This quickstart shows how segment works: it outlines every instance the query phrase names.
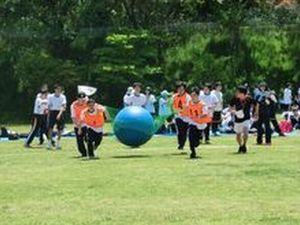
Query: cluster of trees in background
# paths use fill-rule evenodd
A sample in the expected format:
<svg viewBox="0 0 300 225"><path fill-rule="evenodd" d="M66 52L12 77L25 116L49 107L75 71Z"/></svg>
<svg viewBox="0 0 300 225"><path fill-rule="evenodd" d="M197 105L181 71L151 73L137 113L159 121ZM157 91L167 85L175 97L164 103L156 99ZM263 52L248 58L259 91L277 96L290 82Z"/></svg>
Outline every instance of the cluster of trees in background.
<svg viewBox="0 0 300 225"><path fill-rule="evenodd" d="M98 87L102 103L115 107L121 106L123 93L132 82L139 81L152 87L157 92L162 89L172 89L175 80L187 80L191 85L201 82L221 80L226 87L225 94L229 96L236 85L246 81L253 85L263 80L269 83L277 92L288 82L300 83L300 1L294 0L123 0L51 0L47 1L21 0L2 0L0 6L0 123L28 119L32 110L33 100L42 83L48 83L50 86L58 82L64 86L68 97L72 99L76 94L77 84L85 84Z"/></svg>

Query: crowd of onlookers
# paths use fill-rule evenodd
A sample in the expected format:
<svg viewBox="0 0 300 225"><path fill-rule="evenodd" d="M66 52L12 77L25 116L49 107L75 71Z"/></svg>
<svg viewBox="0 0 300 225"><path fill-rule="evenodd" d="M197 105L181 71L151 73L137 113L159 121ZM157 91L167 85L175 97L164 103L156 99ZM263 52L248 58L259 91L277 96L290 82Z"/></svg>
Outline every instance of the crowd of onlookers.
<svg viewBox="0 0 300 225"><path fill-rule="evenodd" d="M294 92L291 84L287 83L282 93L278 94L274 90L270 89L266 83L262 82L253 89L249 88L249 84L245 83L244 86L248 88L248 94L258 101L262 100L256 98L263 98L270 99L272 103L266 108L269 112L270 116L270 121L272 125L272 132L276 132L281 136L291 132L295 129L300 129L300 87ZM174 118L172 115L172 97L174 93L166 90L163 90L158 96L154 94L151 87L146 87L144 93L142 91L142 83L134 83L133 86L128 87L127 91L123 99L124 106L129 106L134 105L143 107L150 112L153 116L157 116L164 122L158 133L172 133L176 132ZM229 104L224 103L221 82L214 82L216 83L203 85L200 92L200 97L212 111L213 122L208 129L213 135L217 136L221 133L234 133L234 116L230 110ZM257 133L256 121L251 121L250 128L250 132Z"/></svg>

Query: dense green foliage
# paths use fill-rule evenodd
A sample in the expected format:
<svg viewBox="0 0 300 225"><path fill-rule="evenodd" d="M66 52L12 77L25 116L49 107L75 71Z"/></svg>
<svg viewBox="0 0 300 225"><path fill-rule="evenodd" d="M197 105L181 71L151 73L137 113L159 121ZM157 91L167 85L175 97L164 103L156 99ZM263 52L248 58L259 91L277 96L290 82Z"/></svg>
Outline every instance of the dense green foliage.
<svg viewBox="0 0 300 225"><path fill-rule="evenodd" d="M204 81L222 80L227 88L227 97L236 84L245 81L254 84L260 80L266 80L278 91L286 81L300 82L300 16L299 7L296 2L290 7L279 6L280 1L226 0L158 0L154 1L130 0L76 0L46 1L5 0L0 2L0 91L0 124L9 119L20 120L29 118L32 108L32 102L40 85L44 83L52 84L59 82L63 84L69 99L74 98L77 84L88 84L98 87L102 102L115 107L120 106L124 90L134 81L139 81L152 86L157 91L163 88L171 89L175 80L181 79L186 80L191 84L197 84Z"/></svg>
<svg viewBox="0 0 300 225"><path fill-rule="evenodd" d="M100 160L92 161L86 161L76 158L75 139L63 139L63 151L48 151L38 147L34 149L26 150L22 149L23 142L0 142L1 155L0 160L0 217L1 225L31 225L35 224L52 225L150 225L154 224L171 225L231 225L235 224L252 225L300 225L300 220L299 137L274 138L273 146L254 146L254 137L250 137L250 152L246 155L239 155L233 154L236 150L235 140L233 136L214 138L214 145L200 145L198 154L203 157L195 161L189 160L187 154L176 152L176 137L155 137L148 144L137 150L130 149L120 144L113 137L105 137L100 148ZM24 129L16 126L17 131Z"/></svg>

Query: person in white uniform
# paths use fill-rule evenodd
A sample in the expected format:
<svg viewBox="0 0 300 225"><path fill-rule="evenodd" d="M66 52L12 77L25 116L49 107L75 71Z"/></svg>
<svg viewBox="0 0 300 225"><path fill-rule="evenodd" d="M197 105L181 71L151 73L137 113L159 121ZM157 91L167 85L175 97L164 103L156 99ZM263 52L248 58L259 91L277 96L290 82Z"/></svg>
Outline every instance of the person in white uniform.
<svg viewBox="0 0 300 225"><path fill-rule="evenodd" d="M213 113L218 103L218 98L214 95L211 92L212 85L210 83L206 83L203 89L203 94L200 95L200 100L204 102L206 107L207 107L208 113L209 116L213 117ZM210 144L210 131L211 123L208 123L205 129L204 128L205 142L206 144Z"/></svg>
<svg viewBox="0 0 300 225"><path fill-rule="evenodd" d="M39 131L43 133L45 131L43 127L45 122L45 116L47 115L48 109L48 103L47 94L48 94L47 90L42 90L41 93L38 94L35 100L34 108L33 112L32 127L30 132L25 142L24 148L30 148L31 146L31 144L34 138L38 133Z"/></svg>
<svg viewBox="0 0 300 225"><path fill-rule="evenodd" d="M215 136L219 136L220 135L219 131L219 127L222 121L223 102L223 100L222 86L221 82L216 82L214 90L212 91L212 95L215 95L218 100L218 101L213 113L212 128L212 132Z"/></svg>
<svg viewBox="0 0 300 225"><path fill-rule="evenodd" d="M290 108L292 104L293 99L292 94L292 89L291 89L292 87L290 83L287 83L286 88L285 88L283 93L282 108L285 111L289 111Z"/></svg>
<svg viewBox="0 0 300 225"><path fill-rule="evenodd" d="M67 101L66 96L61 92L63 92L63 88L59 85L55 85L54 88L55 92L54 93L49 95L48 100L49 105L48 126L48 148L50 151L53 147L52 136L54 127L56 124L57 130L56 150L57 149L61 149L60 141L61 137L65 124L64 111L65 113Z"/></svg>
<svg viewBox="0 0 300 225"><path fill-rule="evenodd" d="M141 93L142 84L138 82L135 82L133 85L133 92L127 99L127 106L134 106L145 107L146 103L146 97L145 95Z"/></svg>
<svg viewBox="0 0 300 225"><path fill-rule="evenodd" d="M152 89L149 87L147 87L145 92L146 100L145 109L153 116L154 116L156 111L155 109L155 105L154 105L157 101L155 97L152 93Z"/></svg>

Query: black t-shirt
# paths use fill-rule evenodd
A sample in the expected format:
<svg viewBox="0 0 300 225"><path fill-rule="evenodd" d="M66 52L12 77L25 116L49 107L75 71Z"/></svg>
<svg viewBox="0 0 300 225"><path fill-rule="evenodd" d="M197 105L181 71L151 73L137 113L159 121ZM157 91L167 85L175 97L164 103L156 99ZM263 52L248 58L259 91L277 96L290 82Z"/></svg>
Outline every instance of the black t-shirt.
<svg viewBox="0 0 300 225"><path fill-rule="evenodd" d="M243 111L243 117L241 118L236 115L235 116L235 122L240 123L250 119L251 117L251 107L255 105L255 101L249 96L248 96L243 100L242 100L238 98L234 97L230 102L230 106L235 108L235 111Z"/></svg>

